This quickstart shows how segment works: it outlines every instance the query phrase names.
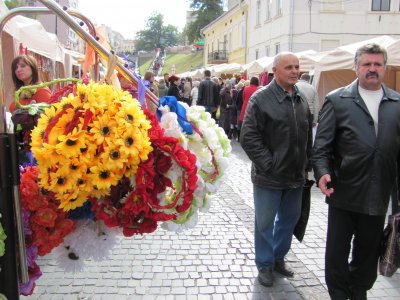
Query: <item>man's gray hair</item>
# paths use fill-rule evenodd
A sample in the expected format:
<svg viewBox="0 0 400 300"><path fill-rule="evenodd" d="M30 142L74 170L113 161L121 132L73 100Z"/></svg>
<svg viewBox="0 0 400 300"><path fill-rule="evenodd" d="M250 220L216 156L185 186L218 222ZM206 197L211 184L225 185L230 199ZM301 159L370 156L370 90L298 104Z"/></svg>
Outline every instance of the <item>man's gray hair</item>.
<svg viewBox="0 0 400 300"><path fill-rule="evenodd" d="M287 55L290 54L295 55L294 53L290 52L282 52L278 53L274 58L272 67L273 65L273 67L277 67L277 66L279 63L283 55Z"/></svg>
<svg viewBox="0 0 400 300"><path fill-rule="evenodd" d="M357 50L355 55L354 62L354 63L357 68L361 55L366 53L371 54L383 54L384 60L384 65L386 65L387 61L387 53L386 49L382 46L378 44L374 43L370 43L362 46Z"/></svg>

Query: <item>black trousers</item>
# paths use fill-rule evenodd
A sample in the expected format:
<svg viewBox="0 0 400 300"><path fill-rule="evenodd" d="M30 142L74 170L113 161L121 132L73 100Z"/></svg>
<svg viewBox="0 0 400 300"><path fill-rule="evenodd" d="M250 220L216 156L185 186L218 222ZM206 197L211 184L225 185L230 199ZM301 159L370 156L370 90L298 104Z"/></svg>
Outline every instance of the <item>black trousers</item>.
<svg viewBox="0 0 400 300"><path fill-rule="evenodd" d="M371 289L377 277L377 269L380 244L385 220L385 216L373 216L357 213L336 208L329 206L328 221L328 229L326 246L325 265L325 278L329 293L332 299L366 299L366 291ZM349 257L352 238L353 240L352 256L349 264Z"/></svg>

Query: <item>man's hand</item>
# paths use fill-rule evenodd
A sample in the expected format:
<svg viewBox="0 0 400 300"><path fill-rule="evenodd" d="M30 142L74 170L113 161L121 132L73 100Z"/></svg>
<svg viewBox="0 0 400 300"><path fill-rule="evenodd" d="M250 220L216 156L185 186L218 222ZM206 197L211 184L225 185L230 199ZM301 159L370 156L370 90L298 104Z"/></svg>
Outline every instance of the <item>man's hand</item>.
<svg viewBox="0 0 400 300"><path fill-rule="evenodd" d="M328 185L331 181L331 176L328 174L326 174L322 176L319 181L319 187L322 193L328 197L330 197L331 194L333 194L334 190L333 188L328 188Z"/></svg>

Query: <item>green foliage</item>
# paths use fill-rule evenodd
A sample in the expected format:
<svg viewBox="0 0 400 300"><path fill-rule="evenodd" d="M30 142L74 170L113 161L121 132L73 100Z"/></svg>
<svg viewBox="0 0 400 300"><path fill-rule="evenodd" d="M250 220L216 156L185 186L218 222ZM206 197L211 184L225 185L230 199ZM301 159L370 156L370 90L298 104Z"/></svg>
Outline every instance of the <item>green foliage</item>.
<svg viewBox="0 0 400 300"><path fill-rule="evenodd" d="M10 10L14 8L23 6L23 3L19 1L13 0L5 0L4 2L8 9L10 9Z"/></svg>
<svg viewBox="0 0 400 300"><path fill-rule="evenodd" d="M177 44L178 39L179 35L177 27L170 25L164 26L163 19L163 15L154 11L149 18L146 24L146 28L137 32L135 37L139 40L136 45L136 49L139 50L151 51L157 48L164 48L168 46L173 46Z"/></svg>
<svg viewBox="0 0 400 300"><path fill-rule="evenodd" d="M185 33L188 38L190 44L197 40L201 38L201 29L213 21L220 16L223 12L223 0L191 0L190 6L193 11L192 15L196 16L196 20L187 25L185 29Z"/></svg>
<svg viewBox="0 0 400 300"><path fill-rule="evenodd" d="M172 74L171 69L174 64L176 69L176 74L177 74L189 71L192 69L194 70L199 68L203 66L203 51L199 51L188 54L167 54L165 62L162 73L167 73ZM140 58L139 61L139 71L142 76L147 70L151 66L152 58Z"/></svg>

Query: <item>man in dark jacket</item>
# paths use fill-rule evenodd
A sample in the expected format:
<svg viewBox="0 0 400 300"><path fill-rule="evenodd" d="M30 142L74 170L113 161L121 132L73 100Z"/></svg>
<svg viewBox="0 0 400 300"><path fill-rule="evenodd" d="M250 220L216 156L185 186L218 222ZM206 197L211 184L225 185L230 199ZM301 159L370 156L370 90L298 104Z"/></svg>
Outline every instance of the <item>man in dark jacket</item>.
<svg viewBox="0 0 400 300"><path fill-rule="evenodd" d="M273 64L274 80L267 86L261 88L252 95L247 106L241 130L240 143L252 162L251 177L253 184L255 215L255 262L259 271L258 280L263 286L273 286L273 270L288 277L292 277L293 273L285 263L284 259L290 248L294 228L300 216L302 199L302 190L309 157L311 153L312 137L312 120L307 101L301 98L295 85L299 75L299 60L293 53L286 52L276 55Z"/></svg>
<svg viewBox="0 0 400 300"><path fill-rule="evenodd" d="M198 98L197 105L204 106L206 111L212 115L215 120L215 115L218 106L220 102L220 99L218 85L211 80L211 72L205 69L204 74L205 79L200 83L198 94Z"/></svg>
<svg viewBox="0 0 400 300"><path fill-rule="evenodd" d="M320 116L313 152L313 165L316 179L329 206L325 264L325 277L331 299L367 299L366 292L371 289L377 277L377 267L380 243L390 195L398 172L400 148L400 94L388 88L382 82L385 74L387 51L377 44L368 44L358 49L355 56L355 67L357 78L354 82L327 95ZM348 262L353 237L352 260Z"/></svg>

